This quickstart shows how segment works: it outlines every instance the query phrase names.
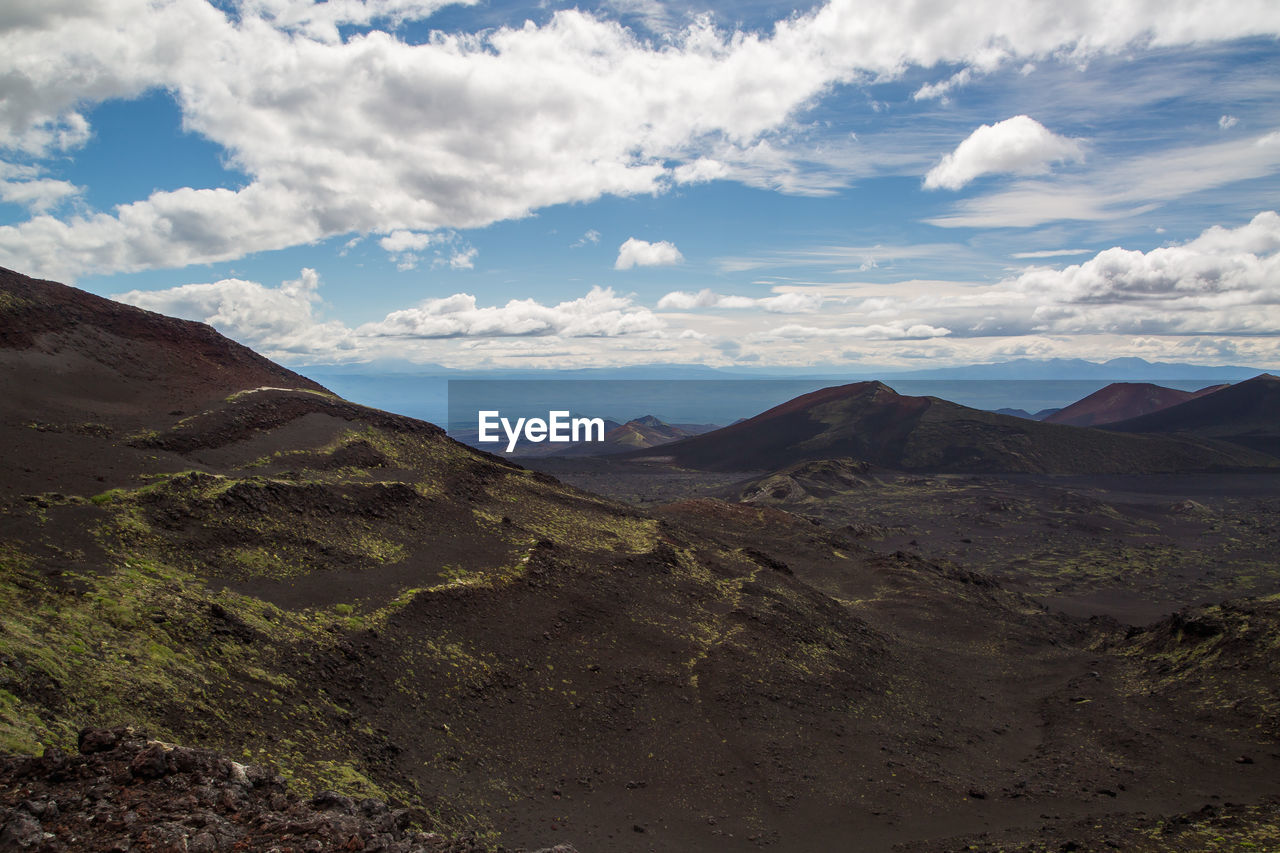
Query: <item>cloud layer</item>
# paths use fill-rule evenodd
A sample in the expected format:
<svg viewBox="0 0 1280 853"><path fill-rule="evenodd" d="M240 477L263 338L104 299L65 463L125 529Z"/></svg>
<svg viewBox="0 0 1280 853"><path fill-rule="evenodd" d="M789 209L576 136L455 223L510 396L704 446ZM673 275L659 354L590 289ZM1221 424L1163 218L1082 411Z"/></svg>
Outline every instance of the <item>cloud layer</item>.
<svg viewBox="0 0 1280 853"><path fill-rule="evenodd" d="M685 311L702 308L743 309L759 308L772 313L810 313L816 311L822 306L824 298L818 293L787 292L772 296L756 298L715 293L707 288L695 293L680 291L670 292L660 298L657 304L658 310L670 310Z"/></svg>
<svg viewBox="0 0 1280 853"><path fill-rule="evenodd" d="M441 5L433 0L241 0L216 6L203 0L65 0L56 4L6 3L0 27L0 148L30 156L54 156L83 144L92 132L80 110L90 104L161 88L175 93L187 127L218 144L250 182L239 190L194 187L157 192L108 212L84 212L61 219L45 214L0 230L0 263L55 277L222 261L351 233L429 232L469 228L523 216L550 205L662 191L675 183L725 179L799 192L823 191L798 174L792 155L775 143L805 109L836 84L897 78L908 68L958 65L979 75L1012 62L1062 55L1078 59L1130 50L1280 33L1280 7L1268 0L1074 3L1065 9L1041 3L986 0L961 7L839 0L778 22L769 32L724 31L706 17L658 42L644 41L617 23L580 10L558 11L546 24L499 28L479 35L438 33L415 45L378 30L341 37L337 26L422 19ZM938 181L962 182L993 162L958 151ZM1036 160L1012 158L1016 172ZM39 190L47 200L65 187Z"/></svg>
<svg viewBox="0 0 1280 853"><path fill-rule="evenodd" d="M307 362L405 356L460 366L526 364L553 357L558 365L643 362L808 364L836 359L921 358L978 361L1015 357L1094 356L1098 351L1165 359L1280 361L1280 214L1268 210L1235 227L1211 227L1192 240L1140 252L1113 246L1076 265L1030 267L996 282L934 281L775 286L769 297L750 297L710 291L671 291L656 302L657 313L629 296L596 286L582 296L551 305L524 298L486 306L467 292L428 299L355 328L323 317L319 277L310 269L276 287L238 279L121 294L116 298L152 310L207 322L230 336L275 357ZM417 245L404 236L392 242L393 248Z"/></svg>

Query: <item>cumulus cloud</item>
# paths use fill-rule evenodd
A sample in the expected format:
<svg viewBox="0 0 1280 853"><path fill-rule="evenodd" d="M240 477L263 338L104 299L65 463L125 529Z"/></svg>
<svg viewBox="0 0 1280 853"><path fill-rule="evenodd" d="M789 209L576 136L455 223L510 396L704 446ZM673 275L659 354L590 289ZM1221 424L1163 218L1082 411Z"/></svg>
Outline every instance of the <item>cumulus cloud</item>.
<svg viewBox="0 0 1280 853"><path fill-rule="evenodd" d="M570 246L572 248L581 248L585 246L598 244L602 236L600 232L594 229L588 229L581 237Z"/></svg>
<svg viewBox="0 0 1280 853"><path fill-rule="evenodd" d="M210 324L227 336L267 354L293 354L349 348L354 344L350 331L338 321L323 322L316 315L320 278L314 269L304 268L298 279L285 282L275 289L256 282L238 279L226 279L211 283L189 284L156 291L136 290L114 295L116 300L152 311Z"/></svg>
<svg viewBox="0 0 1280 853"><path fill-rule="evenodd" d="M0 201L26 206L31 210L38 213L46 211L67 199L81 193L84 189L67 181L40 177L41 171L38 167L8 163L0 160Z"/></svg>
<svg viewBox="0 0 1280 853"><path fill-rule="evenodd" d="M614 265L615 269L624 270L636 267L674 265L683 261L683 256L673 243L667 241L649 242L632 237L621 245Z"/></svg>
<svg viewBox="0 0 1280 853"><path fill-rule="evenodd" d="M416 45L381 31L339 33L338 25L394 24L429 15L442 4L433 0L233 0L216 4L202 0L64 0L57 3L5 3L0 25L0 147L45 157L72 149L90 137L85 105L161 89L174 93L187 128L219 145L249 183L239 191L191 188L155 193L114 210L59 219L42 216L0 230L0 263L58 277L214 262L348 234L385 234L479 227L557 204L662 191L673 184L724 177L790 192L823 192L820 182L772 144L815 99L839 83L894 79L913 67L989 68L1063 55L1082 60L1103 53L1280 33L1280 7L1268 0L1223 4L1170 0L1158 15L1120 14L1105 0L1075 3L1067 13L1052 4L985 1L947 9L882 0L834 0L755 33L719 29L705 16L662 39L647 42L616 22L582 10L556 11L545 24L498 28L478 34L438 33Z"/></svg>
<svg viewBox="0 0 1280 853"><path fill-rule="evenodd" d="M693 184L709 182L718 179L729 177L732 173L732 169L724 163L714 159L701 157L694 161L681 165L674 169L673 178L677 184Z"/></svg>
<svg viewBox="0 0 1280 853"><path fill-rule="evenodd" d="M1219 128L1225 130L1234 127L1238 122L1238 118L1234 116L1223 114L1218 121Z"/></svg>
<svg viewBox="0 0 1280 853"><path fill-rule="evenodd" d="M668 327L660 317L609 289L594 287L585 296L548 306L531 299L511 300L503 305L485 306L467 292L423 301L414 307L393 311L380 320L352 329L339 321L323 319L319 312L321 279L313 269L303 269L298 278L271 288L258 282L232 278L210 283L188 284L155 291L134 290L112 296L119 301L172 316L208 323L227 336L272 357L324 359L366 357L390 354L402 358L414 345L438 341L481 343L513 338L570 340L599 338L662 339Z"/></svg>
<svg viewBox="0 0 1280 853"><path fill-rule="evenodd" d="M685 311L700 308L744 309L749 308L759 308L776 313L813 313L823 305L823 297L818 294L793 291L767 297L756 298L718 294L706 288L698 292L674 291L662 296L656 305L659 310L672 310Z"/></svg>
<svg viewBox="0 0 1280 853"><path fill-rule="evenodd" d="M502 306L480 307L473 295L462 293L443 298L426 300L416 307L392 312L384 320L362 326L356 331L363 336L417 338L510 337L530 336L597 337L650 334L660 331L665 325L662 320L646 309L634 306L630 299L616 294L609 288L594 287L583 297L548 307L532 299L511 300Z"/></svg>
<svg viewBox="0 0 1280 853"><path fill-rule="evenodd" d="M1115 247L1101 252L1086 262L1059 269L1032 268L1008 283L1010 289L1036 295L1039 305L1031 316L1033 330L1057 332L1118 332L1180 335L1199 334L1280 334L1280 214L1270 211L1257 214L1248 224L1232 229L1214 226L1187 243L1142 252Z"/></svg>
<svg viewBox="0 0 1280 853"><path fill-rule="evenodd" d="M992 125L982 125L925 175L924 186L928 189L959 189L978 177L988 174L1033 174L1046 172L1052 163L1081 160L1084 156L1084 147L1080 140L1066 138L1053 133L1029 116L1019 115Z"/></svg>

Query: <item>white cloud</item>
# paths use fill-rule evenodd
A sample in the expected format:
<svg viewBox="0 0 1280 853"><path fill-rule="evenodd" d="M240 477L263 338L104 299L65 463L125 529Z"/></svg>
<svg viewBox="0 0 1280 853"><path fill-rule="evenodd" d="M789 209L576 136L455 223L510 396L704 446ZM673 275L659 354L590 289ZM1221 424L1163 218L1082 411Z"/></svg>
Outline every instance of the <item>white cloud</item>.
<svg viewBox="0 0 1280 853"><path fill-rule="evenodd" d="M1035 329L1060 332L1113 331L1171 334L1235 333L1239 334L1280 333L1280 216L1271 211L1258 214L1247 224L1233 230L1215 226L1185 244L1159 248L1144 252L1113 248L1101 252L1088 261L1059 270L1032 268L1010 282L1010 289L1035 294L1040 304L1031 317Z"/></svg>
<svg viewBox="0 0 1280 853"><path fill-rule="evenodd" d="M756 298L717 294L707 288L695 293L676 291L668 293L657 302L657 310L670 310L685 311L700 308L742 309L759 308L776 313L813 313L822 306L824 299L818 294L794 291L767 297Z"/></svg>
<svg viewBox="0 0 1280 853"><path fill-rule="evenodd" d="M649 242L631 237L620 246L614 268L620 270L630 269L635 267L675 265L683 261L683 257L675 245L667 241Z"/></svg>
<svg viewBox="0 0 1280 853"><path fill-rule="evenodd" d="M3 163L0 163L0 201L26 206L34 212L45 212L70 197L80 194L84 189L64 180L42 178L28 178L17 180L8 179L4 176Z"/></svg>
<svg viewBox="0 0 1280 853"><path fill-rule="evenodd" d="M240 12L259 15L282 29L297 31L327 43L340 43L339 25L368 25L376 21L386 21L394 27L405 21L425 18L441 7L453 4L474 5L476 0L378 0L325 0L319 3L312 0L244 0Z"/></svg>
<svg viewBox="0 0 1280 853"><path fill-rule="evenodd" d="M718 179L729 177L732 173L731 167L717 160L704 157L700 157L695 161L678 166L673 172L673 178L677 184L693 184L709 182Z"/></svg>
<svg viewBox="0 0 1280 853"><path fill-rule="evenodd" d="M391 312L381 320L350 328L338 320L324 320L319 314L321 277L312 269L302 269L299 278L274 287L238 278L151 291L136 290L112 296L119 301L173 316L208 323L222 333L273 358L323 360L419 355L432 343L457 345L460 338L475 343L513 338L546 339L563 342L607 338L631 341L662 340L668 326L659 316L608 289L592 288L585 296L548 306L531 299L511 300L504 305L482 306L472 294L463 293L425 300L416 306ZM426 351L434 361L447 354L437 349ZM633 349L644 344L628 343ZM477 366L469 360L463 366Z"/></svg>
<svg viewBox="0 0 1280 853"><path fill-rule="evenodd" d="M473 269L475 259L478 254L478 250L473 247L465 249L453 251L450 255L447 262L449 267L454 270ZM443 265L443 258L441 262Z"/></svg>
<svg viewBox="0 0 1280 853"><path fill-rule="evenodd" d="M240 279L225 279L212 283L190 284L154 291L132 291L112 296L116 300L152 311L210 324L227 336L269 355L293 354L346 349L353 345L350 331L338 322L321 322L315 314L320 280L315 270L303 269L298 279L285 282L276 288Z"/></svg>
<svg viewBox="0 0 1280 853"><path fill-rule="evenodd" d="M589 244L593 245L598 244L602 236L600 232L594 229L588 229L578 240L571 244L570 248L580 248Z"/></svg>
<svg viewBox="0 0 1280 853"><path fill-rule="evenodd" d="M784 138L801 112L836 84L897 78L912 67L992 68L1060 56L1083 61L1095 55L1280 33L1280 6L1268 0L1224 4L1171 0L1149 15L1144 5L1090 0L1069 5L989 0L948 9L883 0L835 0L758 32L718 31L707 17L655 41L643 41L617 23L577 9L557 12L546 22L468 34L437 33L419 45L376 31L339 37L336 26L422 19L442 4L433 0L249 0L216 6L204 0L67 0L47 4L5 3L0 18L0 147L48 156L82 145L91 132L81 110L100 102L160 89L175 93L186 128L218 144L249 183L239 191L192 188L157 193L114 210L56 219L45 215L0 230L0 263L58 277L214 262L352 233L424 232L479 227L551 205L662 191L675 182L721 177L788 192L829 193L834 176L799 167Z"/></svg>
<svg viewBox="0 0 1280 853"><path fill-rule="evenodd" d="M427 233L417 233L405 230L397 230L380 239L379 246L390 254L398 254L411 251L420 251L427 248L434 242L438 242L439 236Z"/></svg>
<svg viewBox="0 0 1280 853"><path fill-rule="evenodd" d="M1084 147L1080 140L1066 138L1053 133L1029 116L1019 115L992 125L981 125L925 175L924 186L928 189L959 189L978 177L988 174L1034 174L1046 172L1052 163L1082 160L1084 156Z"/></svg>
<svg viewBox="0 0 1280 853"><path fill-rule="evenodd" d="M1237 117L1225 114L1220 117L1218 124L1219 128L1225 130L1234 127L1239 121Z"/></svg>
<svg viewBox="0 0 1280 853"><path fill-rule="evenodd" d="M1237 182L1260 178L1280 170L1280 130L1257 137L1150 152L1101 164L1088 175L1022 181L1003 191L958 202L955 212L925 221L943 227L1033 227L1048 222L1067 220L1115 220L1147 213L1163 202Z"/></svg>
<svg viewBox="0 0 1280 853"><path fill-rule="evenodd" d="M458 234L453 232L420 233L404 230L396 230L379 240L379 246L390 255L398 270L405 271L416 269L422 259L421 252L436 245L431 265L433 269L447 266L453 270L473 269L478 250L465 244Z"/></svg>
<svg viewBox="0 0 1280 853"><path fill-rule="evenodd" d="M945 101L948 93L954 88L966 85L972 78L972 69L964 68L954 74L946 80L921 86L912 96L913 100L927 100L940 99Z"/></svg>
<svg viewBox="0 0 1280 853"><path fill-rule="evenodd" d="M761 341L776 339L786 339L798 341L817 339L860 339L883 340L926 339L951 335L951 330L922 323L895 322L887 324L821 327L794 324L786 325L752 337L756 340Z"/></svg>
<svg viewBox="0 0 1280 853"><path fill-rule="evenodd" d="M550 306L543 305L532 299L512 300L502 306L480 307L473 295L460 293L444 298L426 300L416 307L393 312L381 321L360 326L356 333L368 337L440 338L529 336L598 337L653 334L665 327L663 321L646 309L634 306L629 298L616 295L612 290L595 287L584 297Z"/></svg>

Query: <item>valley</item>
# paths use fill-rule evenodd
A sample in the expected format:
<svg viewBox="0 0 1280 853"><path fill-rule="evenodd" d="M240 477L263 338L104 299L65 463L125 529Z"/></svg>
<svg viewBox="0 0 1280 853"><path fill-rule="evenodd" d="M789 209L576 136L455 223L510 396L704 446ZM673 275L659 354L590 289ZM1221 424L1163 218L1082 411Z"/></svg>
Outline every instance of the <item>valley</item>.
<svg viewBox="0 0 1280 853"><path fill-rule="evenodd" d="M82 731L134 726L156 739L264 767L300 795L384 801L438 849L544 849L563 842L580 851L1242 849L1275 841L1280 797L1280 588L1276 576L1276 457L1213 435L1135 435L1029 422L897 394L881 383L832 390L720 431L605 458L510 461L463 446L426 422L357 405L201 327L0 271L0 430L9 452L0 460L0 746L12 756L84 751ZM31 816L24 790L59 782L27 763L22 774L4 776L4 827ZM157 783L106 769L101 792L127 799ZM49 849L73 849L70 824L42 811Z"/></svg>

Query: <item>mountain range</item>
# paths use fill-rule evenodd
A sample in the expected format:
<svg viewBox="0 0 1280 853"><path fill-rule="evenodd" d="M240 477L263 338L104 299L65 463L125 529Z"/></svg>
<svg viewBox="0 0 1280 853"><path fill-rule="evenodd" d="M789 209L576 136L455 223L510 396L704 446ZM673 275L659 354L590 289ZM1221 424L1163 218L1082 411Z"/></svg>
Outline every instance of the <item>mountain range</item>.
<svg viewBox="0 0 1280 853"><path fill-rule="evenodd" d="M833 387L810 393L730 427L663 447L632 454L637 459L667 459L683 467L713 470L773 470L807 460L847 457L899 470L968 473L1006 472L1056 474L1144 473L1275 468L1280 460L1244 446L1183 435L1129 435L1046 423L968 408L939 398L901 396L882 382L865 382Z"/></svg>

